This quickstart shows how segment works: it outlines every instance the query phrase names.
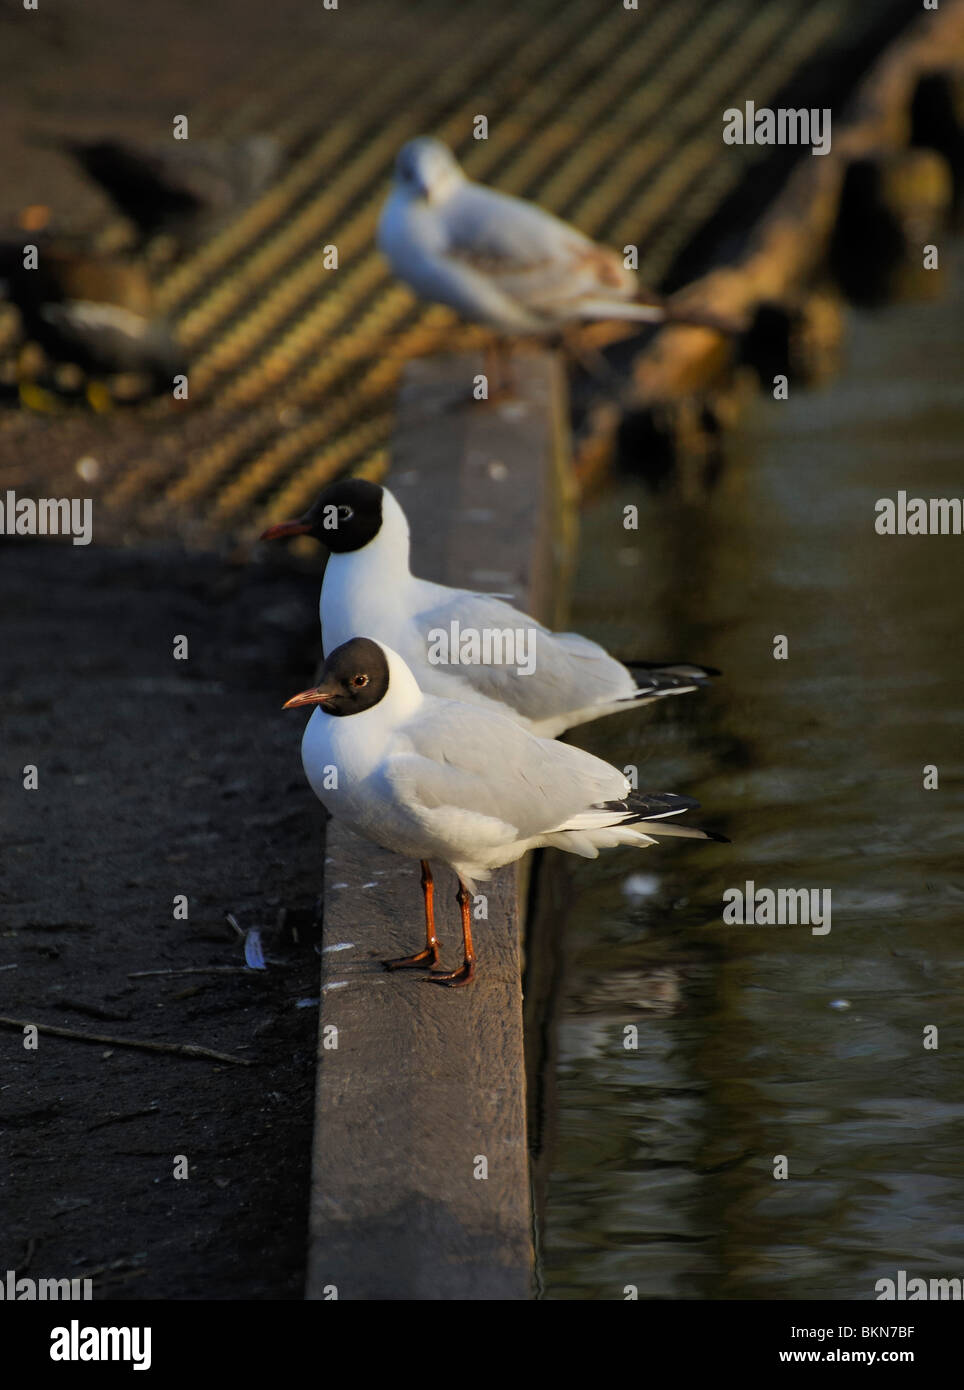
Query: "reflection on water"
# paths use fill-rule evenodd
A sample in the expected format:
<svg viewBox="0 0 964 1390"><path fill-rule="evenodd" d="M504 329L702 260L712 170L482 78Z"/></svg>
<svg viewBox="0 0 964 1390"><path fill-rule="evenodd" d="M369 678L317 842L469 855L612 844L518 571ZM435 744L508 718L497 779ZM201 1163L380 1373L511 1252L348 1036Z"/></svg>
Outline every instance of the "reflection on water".
<svg viewBox="0 0 964 1390"><path fill-rule="evenodd" d="M964 295L960 270L942 302L907 304L851 318L841 375L823 392L792 392L789 402L760 401L730 449L729 469L705 505L689 506L621 482L586 513L571 623L627 658L693 658L724 670L712 691L577 730L579 743L615 763L640 765L640 787L697 794L709 822L732 837L732 846L674 844L557 865L569 877L552 1160L544 1222L544 1290L549 1298L622 1298L629 1283L645 1298L872 1298L883 1275L964 1276L964 1198L960 1184L964 1078L959 1022L964 958L964 873L960 863L962 659L959 626L964 537L877 537L874 502L883 495L964 496ZM832 889L832 932L815 937L806 926L723 926L721 894L752 879L758 886ZM622 507L639 503L639 532L621 530ZM923 790L924 765L939 766L939 790ZM772 659L774 635L788 636L789 660ZM924 1051L923 1029L938 1025L940 1050ZM788 1156L789 1180L773 1180L773 1157ZM638 1027L638 1050L624 1048L625 1025Z"/></svg>

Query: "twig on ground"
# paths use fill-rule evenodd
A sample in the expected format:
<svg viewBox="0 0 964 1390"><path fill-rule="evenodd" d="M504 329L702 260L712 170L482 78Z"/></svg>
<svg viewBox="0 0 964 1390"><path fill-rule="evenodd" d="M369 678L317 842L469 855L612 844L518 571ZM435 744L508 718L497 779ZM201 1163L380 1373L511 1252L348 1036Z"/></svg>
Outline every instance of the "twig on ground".
<svg viewBox="0 0 964 1390"><path fill-rule="evenodd" d="M253 1061L188 1043L170 1043L121 1038L117 1036L92 1034L35 1022L31 1020L22 1020L0 1015L0 1025L19 1030L29 1027L36 1027L39 1032L79 1041L213 1060L241 1066L253 1066Z"/></svg>
<svg viewBox="0 0 964 1390"><path fill-rule="evenodd" d="M211 967L189 967L162 969L157 969L128 973L129 979L166 976L236 973L251 974L252 972L245 966L213 966Z"/></svg>

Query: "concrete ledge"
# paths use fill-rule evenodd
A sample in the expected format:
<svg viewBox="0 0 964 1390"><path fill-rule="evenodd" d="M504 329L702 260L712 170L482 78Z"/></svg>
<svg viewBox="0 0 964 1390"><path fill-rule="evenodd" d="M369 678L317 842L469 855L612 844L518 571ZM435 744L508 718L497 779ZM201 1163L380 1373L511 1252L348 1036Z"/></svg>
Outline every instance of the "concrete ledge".
<svg viewBox="0 0 964 1390"><path fill-rule="evenodd" d="M487 886L488 920L477 922L478 979L468 990L433 990L417 972L386 973L380 959L411 952L422 945L423 922L418 864L376 848L332 821L327 833L320 1024L307 1295L308 1299L526 1299L532 1295L532 1228L526 1131L520 945L525 865L502 870ZM412 522L413 568L425 577L511 595L537 617L551 617L552 597L565 560L567 449L563 372L554 357L543 353L516 360L518 399L501 407L464 400L480 364L473 356L412 362L404 382L389 481ZM436 912L444 963L459 964L461 945L454 874L435 864Z"/></svg>

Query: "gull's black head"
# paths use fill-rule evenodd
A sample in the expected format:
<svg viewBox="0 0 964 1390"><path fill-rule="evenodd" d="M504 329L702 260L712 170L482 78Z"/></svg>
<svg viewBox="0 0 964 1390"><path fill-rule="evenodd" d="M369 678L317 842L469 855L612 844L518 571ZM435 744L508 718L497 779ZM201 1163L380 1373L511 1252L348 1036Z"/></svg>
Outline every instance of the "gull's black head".
<svg viewBox="0 0 964 1390"><path fill-rule="evenodd" d="M335 716L344 716L361 713L379 703L387 692L389 684L389 665L383 649L375 642L366 638L354 638L335 649L326 660L319 685L315 688L300 693L285 703L284 709L318 704L326 713Z"/></svg>
<svg viewBox="0 0 964 1390"><path fill-rule="evenodd" d="M260 539L276 539L286 536L309 534L336 553L352 552L361 549L373 540L381 528L383 491L380 486L362 479L350 478L328 485L305 515L293 521L280 523L268 528Z"/></svg>

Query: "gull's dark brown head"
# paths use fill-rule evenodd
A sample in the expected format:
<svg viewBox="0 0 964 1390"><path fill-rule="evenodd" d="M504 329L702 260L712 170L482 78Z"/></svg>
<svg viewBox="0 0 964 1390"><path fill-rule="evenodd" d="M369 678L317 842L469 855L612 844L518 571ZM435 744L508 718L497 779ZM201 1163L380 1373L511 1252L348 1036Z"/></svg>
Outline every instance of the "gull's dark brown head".
<svg viewBox="0 0 964 1390"><path fill-rule="evenodd" d="M297 708L312 705L318 706L328 714L338 717L361 713L379 703L386 694L389 684L389 666L384 651L378 643L366 638L354 638L336 648L326 660L318 686L295 695L285 703L284 708Z"/></svg>
<svg viewBox="0 0 964 1390"><path fill-rule="evenodd" d="M312 506L299 518L271 526L262 533L261 539L274 539L303 534L311 535L336 553L352 552L363 548L377 536L382 524L382 487L362 479L351 478L339 481L326 487Z"/></svg>

